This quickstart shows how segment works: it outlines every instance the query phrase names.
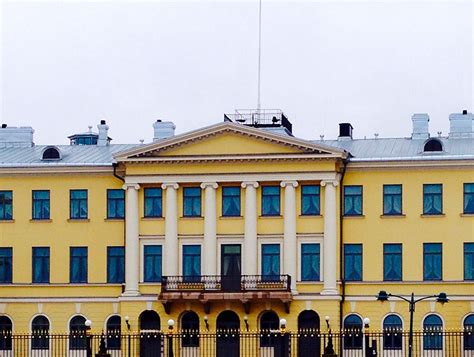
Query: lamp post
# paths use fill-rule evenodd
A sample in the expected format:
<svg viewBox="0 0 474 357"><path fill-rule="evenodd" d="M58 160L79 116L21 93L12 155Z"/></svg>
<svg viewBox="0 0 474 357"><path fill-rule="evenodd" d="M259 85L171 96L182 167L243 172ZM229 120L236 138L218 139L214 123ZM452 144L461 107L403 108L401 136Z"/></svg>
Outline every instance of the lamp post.
<svg viewBox="0 0 474 357"><path fill-rule="evenodd" d="M383 302L388 301L390 297L394 297L406 301L409 305L410 318L409 337L409 346L408 357L413 357L413 319L415 308L416 303L431 298L436 298L436 301L443 304L448 302L449 300L446 293L439 293L438 295L434 295L424 296L420 298L416 299L412 291L410 299L403 296L392 294L382 290L377 296L377 300Z"/></svg>
<svg viewBox="0 0 474 357"><path fill-rule="evenodd" d="M369 332L370 323L370 319L367 317L366 316L363 320L364 334L365 354L366 357L371 356L372 354L372 350L370 346L370 340L368 332Z"/></svg>
<svg viewBox="0 0 474 357"><path fill-rule="evenodd" d="M128 333L127 339L128 345L128 349L127 347L128 353L128 357L131 357L131 332L130 334L131 326L129 321L130 319L128 315L124 317L125 322L127 327Z"/></svg>
<svg viewBox="0 0 474 357"><path fill-rule="evenodd" d="M87 319L84 324L85 324L86 340L86 353L87 357L92 357L92 345L91 336L90 332L92 323L91 320Z"/></svg>
<svg viewBox="0 0 474 357"><path fill-rule="evenodd" d="M336 356L335 353L332 338L332 331L330 325L330 316L325 316L325 320L327 325L328 331L328 342L324 349L324 353L323 356L325 357Z"/></svg>
<svg viewBox="0 0 474 357"><path fill-rule="evenodd" d="M247 333L249 330L248 315L244 315L243 318L246 328Z"/></svg>
<svg viewBox="0 0 474 357"><path fill-rule="evenodd" d="M167 323L168 323L168 357L174 357L173 344L173 337L172 335L175 322L173 319L169 319Z"/></svg>
<svg viewBox="0 0 474 357"><path fill-rule="evenodd" d="M280 332L280 337L279 335L280 341L280 357L287 357L289 354L289 337L286 331L287 324L287 320L283 318L281 318L279 322Z"/></svg>

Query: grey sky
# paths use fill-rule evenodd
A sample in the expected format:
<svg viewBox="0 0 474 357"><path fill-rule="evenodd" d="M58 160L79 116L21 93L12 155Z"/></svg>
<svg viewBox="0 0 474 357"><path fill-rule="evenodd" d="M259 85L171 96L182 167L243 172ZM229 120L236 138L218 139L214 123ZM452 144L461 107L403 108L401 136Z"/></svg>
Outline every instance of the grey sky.
<svg viewBox="0 0 474 357"><path fill-rule="evenodd" d="M67 135L85 130L105 117L111 127L110 134L116 143L137 142L142 138L149 142L153 136L152 122L158 118L175 121L178 133L223 121L223 112L232 112L236 108L255 108L257 99L258 0L235 2L34 2L3 2L2 39L1 121L12 125L32 125L35 129L35 142L40 143L65 143ZM282 108L293 123L295 136L317 139L324 133L328 139L337 136L337 122L350 121L355 128L355 136L408 136L411 131L411 113L428 112L431 117L430 127L433 134L440 130L447 134L449 113L473 108L473 3L469 1L430 2L394 1L351 2L347 1L281 2L263 0L262 29L262 108Z"/></svg>

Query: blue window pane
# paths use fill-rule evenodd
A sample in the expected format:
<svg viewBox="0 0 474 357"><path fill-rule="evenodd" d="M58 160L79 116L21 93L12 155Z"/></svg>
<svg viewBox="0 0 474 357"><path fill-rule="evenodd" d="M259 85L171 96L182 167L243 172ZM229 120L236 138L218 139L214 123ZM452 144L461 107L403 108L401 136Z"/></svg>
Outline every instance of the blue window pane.
<svg viewBox="0 0 474 357"><path fill-rule="evenodd" d="M362 320L358 315L351 314L344 319L344 349L362 349Z"/></svg>
<svg viewBox="0 0 474 357"><path fill-rule="evenodd" d="M464 186L464 213L467 214L474 214L474 183L465 183Z"/></svg>
<svg viewBox="0 0 474 357"><path fill-rule="evenodd" d="M33 266L32 273L33 271L32 282L35 283L49 283L50 275L50 247L33 247Z"/></svg>
<svg viewBox="0 0 474 357"><path fill-rule="evenodd" d="M398 281L402 280L402 244L384 244L384 281Z"/></svg>
<svg viewBox="0 0 474 357"><path fill-rule="evenodd" d="M344 186L344 215L351 216L358 215L362 215L362 186Z"/></svg>
<svg viewBox="0 0 474 357"><path fill-rule="evenodd" d="M46 190L39 191L33 191L32 196L33 201L32 206L33 211L32 214L32 219L39 219L37 220L46 219L50 219L50 192Z"/></svg>
<svg viewBox="0 0 474 357"><path fill-rule="evenodd" d="M464 279L467 280L474 280L474 243L464 243Z"/></svg>
<svg viewBox="0 0 474 357"><path fill-rule="evenodd" d="M87 263L88 255L88 251L87 247L70 247L70 283L87 283L88 267L88 261Z"/></svg>
<svg viewBox="0 0 474 357"><path fill-rule="evenodd" d="M144 193L144 217L162 217L162 188L145 188Z"/></svg>
<svg viewBox="0 0 474 357"><path fill-rule="evenodd" d="M383 206L384 204L383 211L383 215L402 215L402 185L383 185Z"/></svg>
<svg viewBox="0 0 474 357"><path fill-rule="evenodd" d="M301 281L320 281L320 244L301 244L301 257L302 261L301 272Z"/></svg>
<svg viewBox="0 0 474 357"><path fill-rule="evenodd" d="M0 283L11 283L12 281L12 248L0 248Z"/></svg>
<svg viewBox="0 0 474 357"><path fill-rule="evenodd" d="M144 282L160 282L162 273L162 245L146 245L144 248Z"/></svg>
<svg viewBox="0 0 474 357"><path fill-rule="evenodd" d="M125 256L124 247L107 247L107 283L123 283L125 280Z"/></svg>
<svg viewBox="0 0 474 357"><path fill-rule="evenodd" d="M423 187L423 214L430 215L435 215L442 214L442 184L424 184Z"/></svg>
<svg viewBox="0 0 474 357"><path fill-rule="evenodd" d="M362 244L344 244L344 272L345 280L350 281L362 281Z"/></svg>
<svg viewBox="0 0 474 357"><path fill-rule="evenodd" d="M229 187L225 186L222 190L222 216L240 216L241 212L241 206L240 191L241 193L240 187Z"/></svg>
<svg viewBox="0 0 474 357"><path fill-rule="evenodd" d="M112 219L123 219L125 216L125 191L121 189L108 189L107 192L107 218Z"/></svg>
<svg viewBox="0 0 474 357"><path fill-rule="evenodd" d="M399 316L395 315L388 315L383 322L383 333L384 331L383 340L383 350L401 350L403 342L402 335L402 321Z"/></svg>
<svg viewBox="0 0 474 357"><path fill-rule="evenodd" d="M423 323L423 350L442 350L443 346L443 341L442 334L443 326L442 321L440 317L436 315L428 315L425 319Z"/></svg>
<svg viewBox="0 0 474 357"><path fill-rule="evenodd" d="M70 219L87 219L88 215L87 194L87 190L70 190Z"/></svg>
<svg viewBox="0 0 474 357"><path fill-rule="evenodd" d="M11 220L13 219L12 208L12 191L0 191L0 220Z"/></svg>
<svg viewBox="0 0 474 357"><path fill-rule="evenodd" d="M424 246L424 280L442 280L442 243L424 243L423 248Z"/></svg>
<svg viewBox="0 0 474 357"><path fill-rule="evenodd" d="M262 186L262 216L275 216L280 215L280 186Z"/></svg>
<svg viewBox="0 0 474 357"><path fill-rule="evenodd" d="M320 215L320 187L315 185L303 185L301 193L302 197L301 206L301 215Z"/></svg>
<svg viewBox="0 0 474 357"><path fill-rule="evenodd" d="M200 281L201 269L201 245L183 245L183 276L186 281Z"/></svg>
<svg viewBox="0 0 474 357"><path fill-rule="evenodd" d="M186 217L197 217L201 216L201 189L197 187L185 187L183 190L183 197L184 195L183 203L184 207L183 208L183 215Z"/></svg>
<svg viewBox="0 0 474 357"><path fill-rule="evenodd" d="M280 280L280 244L262 244L262 270L261 268L262 279L267 280Z"/></svg>

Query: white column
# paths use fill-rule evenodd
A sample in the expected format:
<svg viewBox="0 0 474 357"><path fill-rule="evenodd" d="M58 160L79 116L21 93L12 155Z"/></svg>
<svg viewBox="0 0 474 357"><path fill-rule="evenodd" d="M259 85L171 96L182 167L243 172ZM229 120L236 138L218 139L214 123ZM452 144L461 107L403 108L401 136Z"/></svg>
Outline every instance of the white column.
<svg viewBox="0 0 474 357"><path fill-rule="evenodd" d="M216 224L217 215L216 210L216 191L218 184L214 182L206 182L201 184L201 188L204 190L205 199L204 210L204 228L203 253L203 275L217 275L217 253Z"/></svg>
<svg viewBox="0 0 474 357"><path fill-rule="evenodd" d="M244 256L243 273L246 275L257 275L258 270L257 265L257 254L258 250L257 237L257 197L256 190L259 185L258 182L249 181L251 182L244 182L240 185L245 189L245 207L244 218L245 222L244 237Z"/></svg>
<svg viewBox="0 0 474 357"><path fill-rule="evenodd" d="M336 217L337 213L336 206L336 187L339 183L336 181L322 181L321 186L325 187L324 228L324 232L323 267L324 287L321 294L330 295L336 295L338 294L336 282L337 266L337 234Z"/></svg>
<svg viewBox="0 0 474 357"><path fill-rule="evenodd" d="M132 296L136 296L140 294L138 285L139 281L139 219L138 196L138 190L140 186L137 184L124 184L122 188L126 191L126 204L125 227L125 260L126 264L125 271L125 290L123 295Z"/></svg>
<svg viewBox="0 0 474 357"><path fill-rule="evenodd" d="M295 190L299 183L295 181L282 181L280 186L285 189L284 218L284 226L283 249L283 273L291 275L291 288L294 293L296 293L297 265L297 250L296 227L296 192Z"/></svg>
<svg viewBox="0 0 474 357"><path fill-rule="evenodd" d="M178 264L179 260L178 253L178 215L177 194L177 190L179 186L177 183L162 183L162 189L166 190L165 197L166 195L165 212L165 240L163 252L163 257L162 261L163 273L164 276L174 276L178 275Z"/></svg>

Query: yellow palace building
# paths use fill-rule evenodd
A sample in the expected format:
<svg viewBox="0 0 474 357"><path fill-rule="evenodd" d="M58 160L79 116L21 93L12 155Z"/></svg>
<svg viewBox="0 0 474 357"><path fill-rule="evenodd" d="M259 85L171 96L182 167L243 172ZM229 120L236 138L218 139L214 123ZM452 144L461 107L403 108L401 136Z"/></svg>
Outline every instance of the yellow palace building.
<svg viewBox="0 0 474 357"><path fill-rule="evenodd" d="M0 329L26 332L39 328L66 332L90 319L93 331L130 326L131 330L166 328L166 321L173 318L177 327L192 326L200 329L237 328L277 328L279 319L286 318L288 330L303 328L327 329L326 318L333 329L360 326L367 316L375 329L397 326L408 330L409 316L407 303L399 300L376 301L379 290L409 298L446 293L450 303L440 304L433 297L417 304L414 320L414 329L433 326L451 330L474 325L474 146L473 115L465 111L450 115L450 134L430 136L427 114L414 114L412 134L402 138L353 138L351 124L341 123L338 139L303 140L292 136L292 125L282 112L226 114L224 122L175 136L173 122L155 121L152 144L113 145L104 120L98 126L98 131L70 135L70 145L34 145L32 128L1 126L0 135Z"/></svg>

